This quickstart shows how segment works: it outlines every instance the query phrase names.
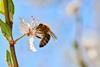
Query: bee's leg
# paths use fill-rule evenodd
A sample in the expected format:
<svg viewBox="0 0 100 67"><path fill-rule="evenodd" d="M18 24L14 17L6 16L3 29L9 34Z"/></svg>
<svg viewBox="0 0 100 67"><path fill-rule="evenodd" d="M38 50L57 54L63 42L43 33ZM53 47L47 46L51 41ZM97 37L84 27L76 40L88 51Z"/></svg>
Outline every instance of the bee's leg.
<svg viewBox="0 0 100 67"><path fill-rule="evenodd" d="M40 39L42 38L40 36L35 36Z"/></svg>
<svg viewBox="0 0 100 67"><path fill-rule="evenodd" d="M35 31L34 36L40 39L42 38L39 36L38 37L38 33L39 32Z"/></svg>

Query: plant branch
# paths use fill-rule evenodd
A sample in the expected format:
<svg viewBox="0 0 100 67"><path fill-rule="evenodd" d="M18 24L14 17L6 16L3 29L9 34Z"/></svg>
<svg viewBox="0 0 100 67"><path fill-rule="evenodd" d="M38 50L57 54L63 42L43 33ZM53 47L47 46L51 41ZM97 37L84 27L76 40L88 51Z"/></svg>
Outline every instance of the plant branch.
<svg viewBox="0 0 100 67"><path fill-rule="evenodd" d="M8 0L3 0L4 6L4 8L5 20L9 27L10 27L11 31L8 31L12 33L12 24L12 20L10 20L9 12L10 14L8 4ZM10 46L10 50L13 63L14 67L18 67L18 64L15 51L14 44L15 44L13 38L12 34L11 34L10 38L11 36L11 40L9 42Z"/></svg>
<svg viewBox="0 0 100 67"><path fill-rule="evenodd" d="M21 39L25 36L27 35L25 34L21 36L15 40L15 43Z"/></svg>
<svg viewBox="0 0 100 67"><path fill-rule="evenodd" d="M14 67L18 67L18 64L15 52L15 47L13 46L14 44L11 45L10 43L10 49L13 62L14 66Z"/></svg>

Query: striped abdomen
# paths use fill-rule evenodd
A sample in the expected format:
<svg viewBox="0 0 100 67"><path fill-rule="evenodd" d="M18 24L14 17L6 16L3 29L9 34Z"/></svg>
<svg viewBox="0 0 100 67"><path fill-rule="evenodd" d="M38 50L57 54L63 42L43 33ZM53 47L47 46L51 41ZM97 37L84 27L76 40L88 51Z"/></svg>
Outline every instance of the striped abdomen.
<svg viewBox="0 0 100 67"><path fill-rule="evenodd" d="M49 34L45 34L41 40L40 43L39 48L40 46L40 48L45 46L49 41L50 39L50 35Z"/></svg>

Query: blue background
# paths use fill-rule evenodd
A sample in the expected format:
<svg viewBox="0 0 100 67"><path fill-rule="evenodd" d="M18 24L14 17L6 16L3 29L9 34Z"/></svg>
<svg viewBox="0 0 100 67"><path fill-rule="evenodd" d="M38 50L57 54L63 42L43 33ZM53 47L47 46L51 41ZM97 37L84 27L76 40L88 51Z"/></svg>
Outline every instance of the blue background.
<svg viewBox="0 0 100 67"><path fill-rule="evenodd" d="M28 45L28 37L26 37L20 40L15 46L16 53L18 62L20 67L77 67L79 66L77 60L76 56L75 55L75 51L73 47L72 46L73 40L74 42L75 32L75 21L73 17L69 17L66 15L66 11L65 9L70 0L51 0L51 2L49 3L45 2L45 3L36 4L32 3L27 0L14 0L15 8L14 23L13 27L13 31L14 39L22 35L21 34L19 28L19 17L23 17L26 21L30 21L30 16L38 17L40 21L42 21L50 26L52 30L56 35L58 39L56 40L51 39L47 46L43 47L44 48L39 48L39 44L38 39L36 39L35 46L38 51L34 53L29 50ZM92 15L92 0L83 0L82 3L80 11L83 21L84 30L87 30L93 28ZM1 31L0 34L0 67L7 67L7 62L6 64L5 59L6 49L10 49L8 48L8 44L5 39L2 35ZM32 1L35 2L35 0Z"/></svg>

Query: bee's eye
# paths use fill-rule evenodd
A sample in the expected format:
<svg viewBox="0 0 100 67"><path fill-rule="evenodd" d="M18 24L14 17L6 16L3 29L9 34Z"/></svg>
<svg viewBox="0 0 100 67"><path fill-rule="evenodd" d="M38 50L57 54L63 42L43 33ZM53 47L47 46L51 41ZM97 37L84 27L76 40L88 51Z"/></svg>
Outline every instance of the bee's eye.
<svg viewBox="0 0 100 67"><path fill-rule="evenodd" d="M37 29L41 29L43 25L44 24L40 24L35 28Z"/></svg>
<svg viewBox="0 0 100 67"><path fill-rule="evenodd" d="M43 26L43 24L39 24L39 26Z"/></svg>

